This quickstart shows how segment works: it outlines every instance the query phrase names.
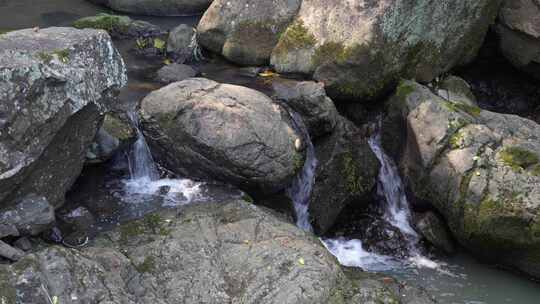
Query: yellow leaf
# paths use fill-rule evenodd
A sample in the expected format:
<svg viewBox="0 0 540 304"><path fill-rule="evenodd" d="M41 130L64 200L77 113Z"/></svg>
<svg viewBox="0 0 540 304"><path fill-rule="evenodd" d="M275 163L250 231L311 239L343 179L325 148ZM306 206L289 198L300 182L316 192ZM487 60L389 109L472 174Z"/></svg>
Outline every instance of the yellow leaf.
<svg viewBox="0 0 540 304"><path fill-rule="evenodd" d="M305 265L305 260L303 258L299 258L298 261L300 265Z"/></svg>
<svg viewBox="0 0 540 304"><path fill-rule="evenodd" d="M280 75L272 71L268 70L265 71L258 74L261 77L275 77Z"/></svg>
<svg viewBox="0 0 540 304"><path fill-rule="evenodd" d="M172 64L172 60L171 60L167 58L168 59L166 59L162 62L166 65L168 65Z"/></svg>

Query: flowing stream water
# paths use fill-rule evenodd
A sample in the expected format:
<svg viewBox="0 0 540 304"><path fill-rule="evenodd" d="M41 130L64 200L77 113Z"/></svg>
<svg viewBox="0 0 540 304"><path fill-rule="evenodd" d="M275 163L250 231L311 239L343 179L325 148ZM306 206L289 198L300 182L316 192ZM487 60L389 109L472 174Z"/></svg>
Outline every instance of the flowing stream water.
<svg viewBox="0 0 540 304"><path fill-rule="evenodd" d="M381 271L411 283L421 285L430 291L440 303L495 304L503 303L532 304L540 303L540 286L520 276L482 264L463 253L451 258L437 257L437 267L419 267L422 263L415 261L400 261L392 257L380 255L364 250L361 240L341 239L322 239L325 246L336 256L343 265L360 267L374 271ZM85 201L88 207L103 214L103 218L115 225L119 222L139 217L165 205L174 205L207 200L224 201L241 195L226 187L209 185L195 182L188 179L162 178L152 159L141 131L130 157L129 176L114 176L97 183L94 175L90 172L83 176L71 199L78 202ZM109 11L84 0L0 0L0 30L54 26L66 26L78 18ZM370 140L370 145L381 163L381 173L379 177L378 192L385 198L386 220L407 236L409 252L413 258L418 237L409 223L410 213L399 175L393 163L381 148L379 140L375 137ZM130 103L141 98L156 85L147 79L160 65L134 56L129 52L130 44L116 41L127 63L130 78L128 86L121 95L121 103ZM308 211L309 197L313 183L314 172L317 164L313 146L309 140L306 144L307 156L303 171L296 179L288 192L295 205L298 226L306 230L311 230ZM206 77L222 82L238 84L264 90L264 86L243 75L243 70L223 61L210 62L199 67ZM166 30L182 23L195 25L200 17L151 17L131 16L154 23ZM109 173L112 168L102 168Z"/></svg>

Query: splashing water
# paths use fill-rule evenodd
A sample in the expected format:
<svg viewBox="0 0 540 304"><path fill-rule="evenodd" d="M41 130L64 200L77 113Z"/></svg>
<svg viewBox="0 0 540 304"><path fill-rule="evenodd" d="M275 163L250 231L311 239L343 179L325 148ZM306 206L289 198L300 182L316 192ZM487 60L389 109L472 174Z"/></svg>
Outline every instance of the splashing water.
<svg viewBox="0 0 540 304"><path fill-rule="evenodd" d="M306 128L300 116L291 110L291 117L298 130L300 130L306 141L306 159L301 172L296 176L291 185L286 191L287 196L293 201L294 206L297 219L296 225L303 230L312 232L313 230L312 226L309 220L309 203L310 197L314 183L315 170L317 166L317 161L314 147Z"/></svg>
<svg viewBox="0 0 540 304"><path fill-rule="evenodd" d="M126 194L122 199L129 203L143 203L152 197L158 197L162 199L164 205L169 207L188 204L200 197L203 184L187 179L172 179L168 178L160 179L160 175L151 153L150 149L141 130L137 113L129 111L128 116L137 134L137 139L133 146L131 153L128 155L128 159L130 178L124 181L124 189Z"/></svg>

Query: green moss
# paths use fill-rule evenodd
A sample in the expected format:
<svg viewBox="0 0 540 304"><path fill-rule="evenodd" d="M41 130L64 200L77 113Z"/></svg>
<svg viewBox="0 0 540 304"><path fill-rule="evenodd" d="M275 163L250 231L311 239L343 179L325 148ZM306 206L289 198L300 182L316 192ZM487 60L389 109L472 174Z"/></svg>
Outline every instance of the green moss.
<svg viewBox="0 0 540 304"><path fill-rule="evenodd" d="M342 43L332 42L326 42L315 50L315 52L312 58L312 62L317 66L321 65L328 62L342 62L346 60L346 53L344 45Z"/></svg>
<svg viewBox="0 0 540 304"><path fill-rule="evenodd" d="M253 203L255 202L253 198L249 195L244 193L242 196L242 200L249 203Z"/></svg>
<svg viewBox="0 0 540 304"><path fill-rule="evenodd" d="M304 25L303 21L298 20L291 24L287 29L281 36L279 43L276 47L275 52L285 54L291 51L291 50L295 50L314 47L316 43L316 39L314 35L310 33Z"/></svg>
<svg viewBox="0 0 540 304"><path fill-rule="evenodd" d="M69 56L70 54L69 49L65 49L61 50L57 50L52 53L57 56L62 63L68 63L69 61Z"/></svg>
<svg viewBox="0 0 540 304"><path fill-rule="evenodd" d="M540 163L538 156L534 153L530 151L520 147L515 146L513 147L509 147L504 149L500 154L500 156L505 165L512 167L515 170L527 169L527 168L535 166L533 169L534 171L538 171L537 165Z"/></svg>
<svg viewBox="0 0 540 304"><path fill-rule="evenodd" d="M407 97L416 90L415 86L405 81L401 81L396 90L396 96L399 98L403 100L407 98Z"/></svg>
<svg viewBox="0 0 540 304"><path fill-rule="evenodd" d="M343 155L343 164L347 191L351 194L361 194L364 190L362 182L362 177L357 166L357 162L354 159L352 153L348 152Z"/></svg>
<svg viewBox="0 0 540 304"><path fill-rule="evenodd" d="M12 31L14 30L4 29L0 29L0 35L6 34L7 33Z"/></svg>
<svg viewBox="0 0 540 304"><path fill-rule="evenodd" d="M450 138L449 142L452 149L458 149L463 148L463 146L465 143L465 133L460 130L459 130L453 134Z"/></svg>
<svg viewBox="0 0 540 304"><path fill-rule="evenodd" d="M149 214L144 217L144 221L145 227L151 231L152 233L157 234L164 236L169 235L170 231L166 228L164 224L165 222L162 218L162 217L157 214Z"/></svg>
<svg viewBox="0 0 540 304"><path fill-rule="evenodd" d="M122 33L127 31L128 27L128 18L121 16L106 14L98 14L100 15L90 17L86 17L75 21L72 25L76 28L80 29L87 28L100 29L104 30L108 32L118 32Z"/></svg>
<svg viewBox="0 0 540 304"><path fill-rule="evenodd" d="M137 271L141 273L150 273L155 272L156 268L156 264L155 259L153 256L147 256L142 263L136 266Z"/></svg>
<svg viewBox="0 0 540 304"><path fill-rule="evenodd" d="M163 40L159 38L154 38L153 43L154 48L155 48L161 51L165 51L166 46L166 42Z"/></svg>
<svg viewBox="0 0 540 304"><path fill-rule="evenodd" d="M475 118L479 117L481 110L479 107L469 105L461 103L455 103L447 101L444 101L444 106L448 109L453 112L464 112Z"/></svg>
<svg viewBox="0 0 540 304"><path fill-rule="evenodd" d="M531 174L534 176L540 177L540 164L535 164L537 165L533 165L530 169Z"/></svg>
<svg viewBox="0 0 540 304"><path fill-rule="evenodd" d="M138 221L133 221L135 222L130 222L123 225L120 228L121 241L126 242L130 239L145 233L145 228L143 224Z"/></svg>
<svg viewBox="0 0 540 304"><path fill-rule="evenodd" d="M294 163L294 170L295 172L299 172L303 169L305 162L305 155L302 153L298 152L296 153L295 153L293 161Z"/></svg>
<svg viewBox="0 0 540 304"><path fill-rule="evenodd" d="M50 54L45 52L38 52L37 55L39 59L48 64L49 63L55 58Z"/></svg>
<svg viewBox="0 0 540 304"><path fill-rule="evenodd" d="M48 64L49 63L56 57L60 62L64 63L68 63L69 61L69 56L70 54L69 49L64 49L62 50L57 50L50 52L52 53L43 52L39 52L35 55L37 55L39 59Z"/></svg>

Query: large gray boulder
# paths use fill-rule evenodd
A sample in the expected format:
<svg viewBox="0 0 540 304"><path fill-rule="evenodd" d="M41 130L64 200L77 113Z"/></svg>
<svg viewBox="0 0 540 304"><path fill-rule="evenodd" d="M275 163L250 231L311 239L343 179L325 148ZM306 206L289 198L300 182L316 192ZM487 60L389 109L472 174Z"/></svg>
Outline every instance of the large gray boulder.
<svg viewBox="0 0 540 304"><path fill-rule="evenodd" d="M411 81L405 81L399 87L391 102L391 111L405 123L407 133L404 152L401 158L401 166L414 194L421 199L432 203L445 218L453 234L461 244L479 256L512 267L536 277L540 277L540 188L540 125L530 120L516 116L494 113L458 101L445 99L436 95L428 88ZM385 137L389 140L396 140L395 136Z"/></svg>
<svg viewBox="0 0 540 304"><path fill-rule="evenodd" d="M497 25L497 29L500 39L500 47L504 56L515 66L527 72L540 79L540 0L504 0L500 11Z"/></svg>
<svg viewBox="0 0 540 304"><path fill-rule="evenodd" d="M373 99L392 88L400 77L414 78L422 82L429 82L442 73L456 66L470 62L475 56L482 43L487 30L497 13L500 0L479 0L406 1L396 0L367 1L361 0L341 1L311 0L303 2L295 19L280 37L279 42L272 53L271 62L278 72L301 73L312 75L315 79L325 83L330 96L358 100Z"/></svg>
<svg viewBox="0 0 540 304"><path fill-rule="evenodd" d="M265 65L269 63L271 53L278 41L279 36L292 20L300 6L302 0L282 0L264 1L242 0L235 1L223 0L215 0L206 12L200 22L197 29L200 44L213 52L221 54L226 58L236 63L246 65Z"/></svg>
<svg viewBox="0 0 540 304"><path fill-rule="evenodd" d="M289 115L284 109L260 92L243 87L219 83L203 78L193 78L184 81L173 83L148 95L141 103L142 126L156 159L164 163L167 168L184 176L217 179L233 184L250 191L275 192L283 189L289 185L296 174L303 166L304 154L302 150L302 139L292 126Z"/></svg>
<svg viewBox="0 0 540 304"><path fill-rule="evenodd" d="M291 304L416 303L433 303L425 293L401 287L395 280L353 270L343 271L336 261L316 238L278 217L272 212L245 202L232 202L223 204L212 203L189 206L181 210L170 210L160 214L148 215L143 219L123 225L97 239L92 246L79 250L68 249L54 246L27 256L17 263L10 265L0 265L0 295L6 304L19 303L49 303L49 298L55 303L156 303L165 304L180 303L193 304L200 303Z"/></svg>
<svg viewBox="0 0 540 304"><path fill-rule="evenodd" d="M118 52L114 47L108 34L104 31L90 30L79 30L71 28L49 28L38 30L27 29L0 35L0 119L0 209L13 205L17 200L31 194L43 197L56 208L63 203L64 195L78 176L83 166L87 148L93 140L102 119L102 114L108 110L108 106L114 99L118 91L127 81L124 63Z"/></svg>
<svg viewBox="0 0 540 304"><path fill-rule="evenodd" d="M139 15L166 16L171 16L194 15L203 13L208 7L213 0L162 0L158 1L154 0L88 0L91 2L100 5L106 6L114 10L121 12Z"/></svg>

